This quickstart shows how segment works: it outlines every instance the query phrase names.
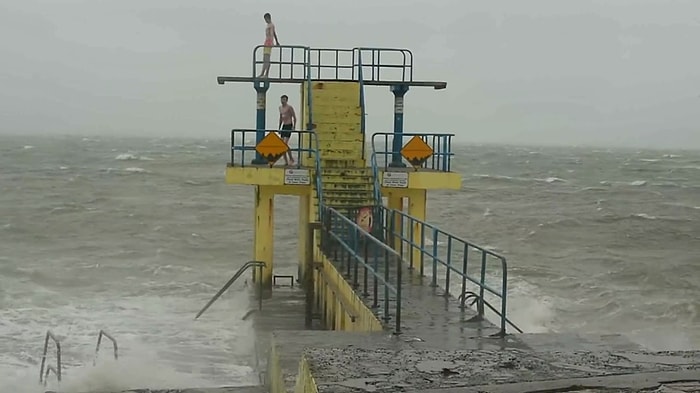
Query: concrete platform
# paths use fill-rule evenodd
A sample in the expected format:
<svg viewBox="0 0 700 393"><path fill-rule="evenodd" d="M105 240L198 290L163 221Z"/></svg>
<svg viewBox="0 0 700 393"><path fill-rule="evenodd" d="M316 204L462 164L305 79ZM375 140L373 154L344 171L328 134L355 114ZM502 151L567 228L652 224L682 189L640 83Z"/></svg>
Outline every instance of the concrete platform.
<svg viewBox="0 0 700 393"><path fill-rule="evenodd" d="M696 390L700 385L700 352L674 352L654 353L639 351L634 352L588 351L553 352L533 352L514 349L496 351L480 350L421 350L403 349L399 351L388 349L345 348L341 349L314 348L305 350L304 355L314 378L319 392L441 392L548 392L581 391L585 387L602 391L636 392L674 382L693 382Z"/></svg>
<svg viewBox="0 0 700 393"><path fill-rule="evenodd" d="M105 391L101 392L90 392L93 393L263 393L267 392L263 386L241 386L239 387L229 387L211 388L189 389L135 389L117 392L109 392ZM53 391L48 391L45 393L58 393Z"/></svg>

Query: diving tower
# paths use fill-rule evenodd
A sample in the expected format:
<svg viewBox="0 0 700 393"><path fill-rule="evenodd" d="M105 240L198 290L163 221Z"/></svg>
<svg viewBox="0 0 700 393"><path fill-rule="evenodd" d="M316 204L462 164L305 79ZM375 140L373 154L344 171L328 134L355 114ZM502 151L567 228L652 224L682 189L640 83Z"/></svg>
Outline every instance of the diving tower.
<svg viewBox="0 0 700 393"><path fill-rule="evenodd" d="M273 48L270 78L256 77L263 46L253 49L252 69L250 76L219 76L217 83L252 83L257 98L256 129L234 129L231 135L231 159L226 171L226 181L230 184L245 184L255 186L255 244L252 259L266 263L262 278L264 289L272 287L274 258L272 252L274 220L272 216L275 195L298 195L301 202L299 222L299 261L306 257L306 229L311 222L320 222L321 205L344 213L362 208L383 206L382 198L388 198L388 208L403 210L406 201L409 216L424 220L427 191L438 189L460 189L462 177L451 169L451 153L452 134L404 133L404 99L410 88L425 87L442 91L448 84L442 81L420 81L413 78L413 54L409 49L375 48L334 49L299 46L281 46ZM293 131L292 138L297 143L289 147L266 127L266 93L273 83L300 85L301 118L302 130ZM394 97L394 132L376 132L368 135L365 124L365 92L368 87L387 86ZM272 165L285 151L291 151L297 163L294 167ZM299 276L303 275L304 263L300 263ZM320 239L317 235L313 244L316 249ZM255 143L249 142L254 135ZM415 241L419 241L416 230Z"/></svg>
<svg viewBox="0 0 700 393"><path fill-rule="evenodd" d="M504 256L450 233L426 220L427 191L461 188L461 175L453 170L452 133L404 132L403 101L411 86L444 90L446 82L416 81L413 77L413 55L410 50L383 48L321 49L302 46L281 46L273 48L270 79L255 78L262 46L254 48L251 76L219 76L218 83L252 83L257 95L256 128L231 130L231 155L225 171L226 183L254 186L254 239L250 261L246 262L194 318L199 318L240 276L252 270L251 308L241 318L252 319L256 337L252 367L258 372L259 384L245 387L146 389L137 391L162 392L354 393L361 392L557 392L592 391L601 392L700 391L700 351L651 352L631 342L622 335L526 334L507 317L508 263ZM298 275L274 275L274 199L277 194L299 196ZM291 144L284 143L275 130L265 128L266 94L273 83L299 85L302 130L293 130ZM370 87L387 87L394 96L394 131L369 133L365 123L365 90ZM47 378L64 379L60 341L49 331L45 337L39 382L46 386ZM97 337L96 361L103 336L112 342L114 360L118 360L116 339L101 330ZM276 165L279 158L289 150L297 160L294 166Z"/></svg>

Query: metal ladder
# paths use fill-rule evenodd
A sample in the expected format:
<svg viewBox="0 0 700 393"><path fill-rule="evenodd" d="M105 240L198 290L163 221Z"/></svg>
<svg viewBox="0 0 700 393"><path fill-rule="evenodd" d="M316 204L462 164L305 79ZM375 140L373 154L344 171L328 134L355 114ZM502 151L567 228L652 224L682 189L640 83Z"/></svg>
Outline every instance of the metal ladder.
<svg viewBox="0 0 700 393"><path fill-rule="evenodd" d="M39 383L46 387L49 375L53 372L59 383L62 381L62 357L60 340L49 330L47 330L45 337L42 357L39 376ZM95 352L95 356L93 362L94 367L96 365L103 336L112 341L114 359L118 361L118 345L116 339L105 331L101 329L98 333L98 337ZM46 364L47 357L50 341L54 342L56 349L56 366Z"/></svg>

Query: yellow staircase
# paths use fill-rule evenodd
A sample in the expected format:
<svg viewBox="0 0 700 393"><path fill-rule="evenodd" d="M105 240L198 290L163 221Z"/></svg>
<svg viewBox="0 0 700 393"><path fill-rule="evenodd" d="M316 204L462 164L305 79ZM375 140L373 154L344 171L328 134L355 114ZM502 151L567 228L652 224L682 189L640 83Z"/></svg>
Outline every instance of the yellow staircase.
<svg viewBox="0 0 700 393"><path fill-rule="evenodd" d="M324 204L345 213L354 208L373 205L374 201L373 189L374 185L372 170L368 167L363 157L364 137L361 131L362 109L359 104L360 100L360 86L358 82L331 82L319 81L311 82L311 102L312 120L316 127L315 131L319 142L323 199ZM303 106L304 110L303 117L304 124L308 124L308 81L302 87ZM312 214L317 214L318 202L314 192Z"/></svg>

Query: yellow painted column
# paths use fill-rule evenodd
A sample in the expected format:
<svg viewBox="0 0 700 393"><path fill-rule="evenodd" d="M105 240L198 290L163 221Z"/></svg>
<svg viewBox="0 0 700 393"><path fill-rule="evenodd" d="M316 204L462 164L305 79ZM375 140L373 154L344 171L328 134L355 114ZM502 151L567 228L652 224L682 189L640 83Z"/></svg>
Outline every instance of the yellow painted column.
<svg viewBox="0 0 700 393"><path fill-rule="evenodd" d="M413 189L409 195L408 214L418 220L425 221L427 208L427 190L423 189ZM414 222L412 231L413 233L412 242L418 246L412 248L411 256L412 260L413 268L419 270L421 269L422 261L422 254L419 247L424 236L422 232L422 226L418 223Z"/></svg>
<svg viewBox="0 0 700 393"><path fill-rule="evenodd" d="M298 279L302 281L305 273L306 259L308 258L307 251L308 242L307 239L309 233L310 211L310 197L308 194L299 196L299 221L298 232L299 240L297 245L298 251L298 261L299 265L298 272Z"/></svg>
<svg viewBox="0 0 700 393"><path fill-rule="evenodd" d="M403 196L390 193L388 197L388 208L393 209L399 211L403 211ZM397 214L395 216L393 229L396 234L401 234L402 232L401 224L402 224L401 216ZM393 240L392 246L398 253L402 244L401 239L398 235ZM391 225L388 222L387 225Z"/></svg>
<svg viewBox="0 0 700 393"><path fill-rule="evenodd" d="M263 289L268 291L272 289L274 236L274 194L270 188L265 186L256 186L254 214L255 214L254 231L254 260L263 262L267 265L263 268L262 281ZM258 278L254 276L254 281Z"/></svg>

